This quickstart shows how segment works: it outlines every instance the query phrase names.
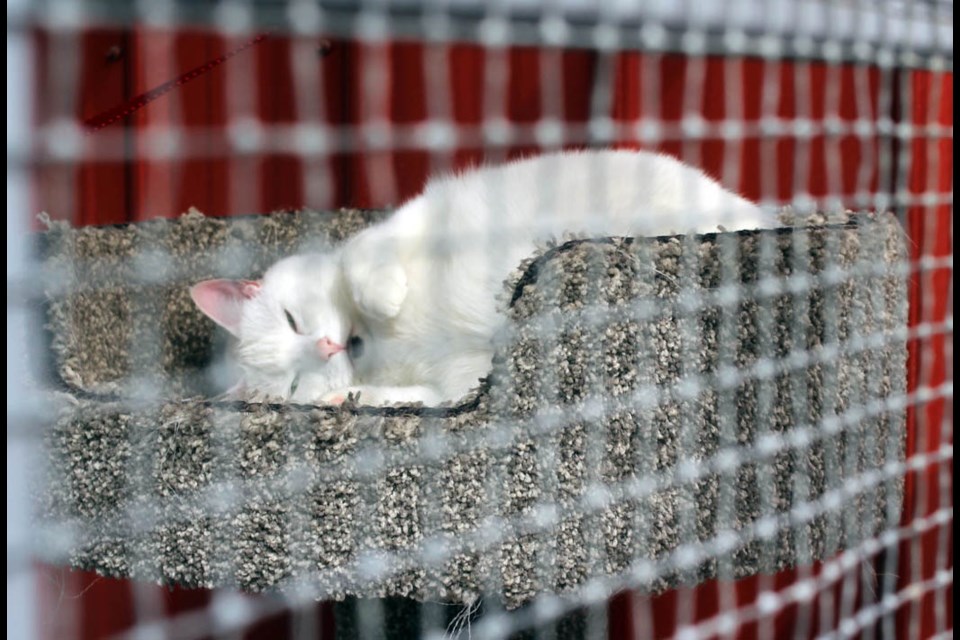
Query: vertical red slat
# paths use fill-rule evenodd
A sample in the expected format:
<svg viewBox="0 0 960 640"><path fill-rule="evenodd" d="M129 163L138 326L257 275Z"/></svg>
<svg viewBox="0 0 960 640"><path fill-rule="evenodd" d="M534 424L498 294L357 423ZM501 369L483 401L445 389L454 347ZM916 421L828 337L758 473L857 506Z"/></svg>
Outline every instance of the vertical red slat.
<svg viewBox="0 0 960 640"><path fill-rule="evenodd" d="M252 52L256 62L256 73L257 107L259 119L267 126L282 124L293 125L298 119L294 92L307 87L295 87L290 60L291 39L287 38L269 38ZM250 213L275 211L281 209L296 209L305 205L303 180L308 180L312 177L304 174L304 164L295 154L265 154L260 170L260 187L261 199ZM316 66L325 64L325 60L318 54L313 61Z"/></svg>
<svg viewBox="0 0 960 640"><path fill-rule="evenodd" d="M506 97L506 118L510 123L525 124L535 123L541 118L543 111L541 101L540 70L540 53L538 49L530 47L509 47L508 52L508 71ZM537 153L538 147L534 144L513 144L508 147L507 154L508 160Z"/></svg>
<svg viewBox="0 0 960 640"><path fill-rule="evenodd" d="M427 120L427 90L443 91L425 77L424 46L438 46L409 42L396 42L387 47L390 62L389 75L389 113L391 122L397 125L410 126L423 123ZM398 195L396 203L378 203L379 206L398 205L421 190L426 182L430 169L430 151L423 149L394 151L391 159Z"/></svg>
<svg viewBox="0 0 960 640"><path fill-rule="evenodd" d="M130 54L128 31L103 28L84 31L79 34L75 49L69 46L65 35L41 30L35 33L38 76L36 125L47 125L60 119L77 123L126 101L129 95L128 77ZM120 159L110 160L93 160L75 164L61 163L40 165L35 174L34 197L38 211L45 211L54 219L80 224L118 223L127 221L129 190L129 166ZM74 68L79 75L74 86L76 95L66 95L67 87L53 85L61 75ZM100 153L104 146L98 138L86 138L92 153ZM123 122L110 128L111 135L123 135ZM65 56L77 56L74 60L64 59Z"/></svg>
<svg viewBox="0 0 960 640"><path fill-rule="evenodd" d="M449 56L449 75L451 106L451 116L457 125L466 126L477 126L482 123L484 102L483 85L476 79L484 77L486 61L483 48L477 45L464 43L450 45ZM483 159L483 151L472 145L461 144L456 147L453 160L455 166L460 167L479 164Z"/></svg>
<svg viewBox="0 0 960 640"><path fill-rule="evenodd" d="M178 215L195 206L207 215L226 216L232 213L227 207L226 193L229 188L230 160L215 149L215 141L210 139L201 150L205 157L183 159L179 169L174 202L170 211L157 213L166 217ZM226 69L222 65L184 85L165 99L178 109L181 124L189 130L195 128L222 132L227 120ZM180 30L177 35L173 50L180 71L192 68L223 55L228 47L219 34L201 30ZM242 52L242 60L225 63L232 65L238 62L247 69L251 68L250 60L256 51ZM145 110L155 110L153 104Z"/></svg>
<svg viewBox="0 0 960 640"><path fill-rule="evenodd" d="M150 135L153 131L160 132L174 123L177 116L178 103L185 91L193 88L187 85L170 93L131 115L133 146L131 164L133 172L131 214L133 220L177 215L175 195L182 166L179 161L154 160L150 155L150 146L154 140ZM175 52L178 35L176 31L138 26L133 32L131 54L131 95L139 95L175 77L181 72ZM204 54L199 52L198 59Z"/></svg>

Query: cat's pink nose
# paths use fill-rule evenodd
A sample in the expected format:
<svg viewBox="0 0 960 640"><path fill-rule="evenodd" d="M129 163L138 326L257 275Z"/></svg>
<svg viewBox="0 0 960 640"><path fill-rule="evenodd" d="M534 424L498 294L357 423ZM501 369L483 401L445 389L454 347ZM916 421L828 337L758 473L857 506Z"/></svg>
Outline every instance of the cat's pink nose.
<svg viewBox="0 0 960 640"><path fill-rule="evenodd" d="M345 347L334 342L325 337L317 340L316 345L319 355L325 360L327 360L337 353L344 351Z"/></svg>

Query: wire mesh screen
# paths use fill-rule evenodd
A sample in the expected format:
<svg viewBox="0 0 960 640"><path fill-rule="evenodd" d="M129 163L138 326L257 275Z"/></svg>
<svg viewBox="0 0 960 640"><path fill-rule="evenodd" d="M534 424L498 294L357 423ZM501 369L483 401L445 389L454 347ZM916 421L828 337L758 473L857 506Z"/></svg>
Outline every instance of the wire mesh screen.
<svg viewBox="0 0 960 640"><path fill-rule="evenodd" d="M49 2L8 2L8 637L25 638L782 638L928 638L952 636L952 89L952 3L911 1L652 3L398 1ZM251 338L251 305L266 299L272 312ZM311 365L286 352L308 338ZM276 261L307 255L282 274Z"/></svg>

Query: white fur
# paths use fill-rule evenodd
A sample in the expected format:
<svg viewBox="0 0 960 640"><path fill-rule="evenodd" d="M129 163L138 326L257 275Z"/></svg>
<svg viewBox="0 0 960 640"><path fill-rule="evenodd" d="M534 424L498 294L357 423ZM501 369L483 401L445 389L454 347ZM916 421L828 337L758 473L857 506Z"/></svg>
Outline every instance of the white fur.
<svg viewBox="0 0 960 640"><path fill-rule="evenodd" d="M703 173L668 156L632 151L587 151L550 154L431 180L423 193L399 208L388 220L364 230L327 255L294 256L276 263L265 275L259 295L243 304L239 354L248 388L301 401L341 401L349 391L361 393L361 403L416 402L432 403L460 398L490 371L494 338L505 320L495 304L506 277L541 241L570 232L601 236L644 236L774 227L774 216L724 188ZM337 354L325 363L311 356L309 343L324 335L340 343L353 331L364 339L364 353L352 362L345 354ZM309 339L298 336L288 329L282 307L304 319ZM295 395L288 394L295 369L303 372Z"/></svg>

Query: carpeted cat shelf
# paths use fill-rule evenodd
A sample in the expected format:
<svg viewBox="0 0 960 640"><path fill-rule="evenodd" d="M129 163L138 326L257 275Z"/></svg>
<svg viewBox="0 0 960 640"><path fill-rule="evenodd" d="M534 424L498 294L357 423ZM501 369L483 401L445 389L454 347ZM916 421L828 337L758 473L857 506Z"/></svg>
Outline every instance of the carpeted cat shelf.
<svg viewBox="0 0 960 640"><path fill-rule="evenodd" d="M650 593L719 576L734 578L777 571L837 554L895 523L899 515L905 410L907 311L903 233L893 215L789 220L779 230L640 239L575 239L545 247L512 274L501 301L511 329L500 338L491 375L462 401L441 407L294 406L213 401L206 372L222 335L191 303L187 287L205 277L256 276L278 256L300 249L305 238L336 243L383 214L356 211L303 212L218 220L197 214L118 227L73 229L56 225L40 236L41 258L50 283L44 310L49 335L56 423L47 435L49 474L40 495L51 555L99 573L195 587L230 586L253 591L308 587L317 599L392 597L461 603L493 598L506 608L522 607L540 594L608 593L626 586ZM250 262L244 274L223 272L221 257L246 250Z"/></svg>

